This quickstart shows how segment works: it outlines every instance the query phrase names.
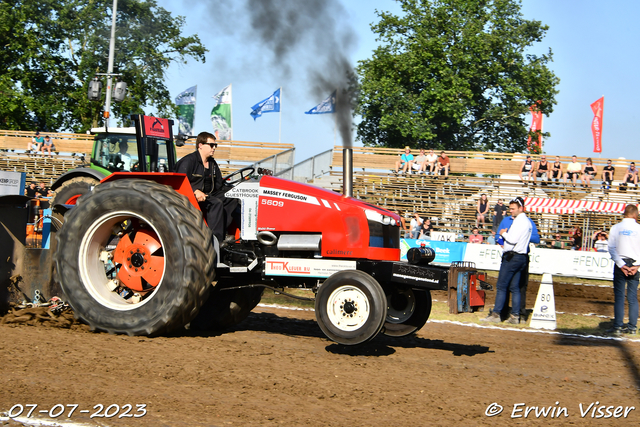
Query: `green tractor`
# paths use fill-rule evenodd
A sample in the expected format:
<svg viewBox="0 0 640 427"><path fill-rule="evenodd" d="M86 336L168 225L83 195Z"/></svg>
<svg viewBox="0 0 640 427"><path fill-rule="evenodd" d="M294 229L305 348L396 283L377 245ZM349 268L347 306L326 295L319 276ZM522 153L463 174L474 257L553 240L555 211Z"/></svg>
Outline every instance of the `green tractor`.
<svg viewBox="0 0 640 427"><path fill-rule="evenodd" d="M177 159L175 146L184 146L184 138L176 138L174 147L172 130L173 120L163 120L161 125L168 126L164 133L155 133L150 129L141 129L142 138L137 138L136 133L137 126L144 126L141 121L141 116L132 116L136 127L113 128L92 128L91 133L95 135L90 162L84 166L70 170L62 175L50 187L55 194L51 202L52 207L57 204L66 205L76 204L78 198L87 193L103 179L115 172L165 172L172 171ZM141 158L146 160L140 163Z"/></svg>

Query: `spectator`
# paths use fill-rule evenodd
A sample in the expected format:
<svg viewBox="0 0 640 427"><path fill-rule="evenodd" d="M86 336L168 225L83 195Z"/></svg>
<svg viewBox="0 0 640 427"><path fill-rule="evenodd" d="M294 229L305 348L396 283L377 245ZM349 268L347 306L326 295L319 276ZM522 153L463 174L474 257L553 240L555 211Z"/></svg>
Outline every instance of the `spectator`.
<svg viewBox="0 0 640 427"><path fill-rule="evenodd" d="M396 212L400 217L401 224L401 228L403 235L405 239L410 237L411 230L407 231L406 226L406 217L408 213L409 212L405 211L401 213L400 211L396 211Z"/></svg>
<svg viewBox="0 0 640 427"><path fill-rule="evenodd" d="M446 180L447 178L448 180L448 174L450 170L450 161L448 157L444 151L441 151L440 155L438 158L437 166L439 175L444 175Z"/></svg>
<svg viewBox="0 0 640 427"><path fill-rule="evenodd" d="M492 230L497 233L499 224L501 223L504 217L504 214L507 212L508 208L503 204L503 200L502 199L498 199L497 203L494 208L493 221Z"/></svg>
<svg viewBox="0 0 640 427"><path fill-rule="evenodd" d="M597 231L594 238L594 249L598 252L608 252L608 236L606 232L604 231Z"/></svg>
<svg viewBox="0 0 640 427"><path fill-rule="evenodd" d="M45 197L49 197L49 188L47 188L45 183L40 181L39 186L36 190L36 197L38 198Z"/></svg>
<svg viewBox="0 0 640 427"><path fill-rule="evenodd" d="M533 172L534 166L533 161L530 155L527 155L525 160L521 166L519 176L522 181L528 180L532 180L533 178ZM523 174L525 175L523 178Z"/></svg>
<svg viewBox="0 0 640 427"><path fill-rule="evenodd" d="M489 202L486 194L482 194L480 198L477 203L477 212L476 227L480 227L480 222L484 227L486 217L488 216L489 208Z"/></svg>
<svg viewBox="0 0 640 427"><path fill-rule="evenodd" d="M568 179L571 179L573 183L573 187L576 187L577 180L580 175L582 171L581 163L577 162L577 158L574 154L572 157L572 162L567 165L567 171L565 175L564 181L566 184Z"/></svg>
<svg viewBox="0 0 640 427"><path fill-rule="evenodd" d="M32 151L39 152L41 148L41 144L45 143L44 142L44 138L41 136L39 131L37 131L28 146L28 151Z"/></svg>
<svg viewBox="0 0 640 427"><path fill-rule="evenodd" d="M581 181L584 188L587 188L590 184L591 180L596 177L597 173L597 167L592 163L592 159L590 157L586 159L586 164L582 171Z"/></svg>
<svg viewBox="0 0 640 427"><path fill-rule="evenodd" d="M486 240L486 243L490 245L494 245L496 244L495 231L491 230L490 229L490 233Z"/></svg>
<svg viewBox="0 0 640 427"><path fill-rule="evenodd" d="M479 231L477 227L472 228L472 232L469 236L469 243L482 243L483 239L483 236L479 234Z"/></svg>
<svg viewBox="0 0 640 427"><path fill-rule="evenodd" d="M614 296L614 318L613 327L606 332L619 336L623 333L637 334L638 304L637 292L639 281L638 269L640 265L640 226L637 222L638 216L638 209L636 205L630 204L625 207L623 220L611 227L608 249L614 264L613 280ZM625 306L625 286L629 313L629 321L627 325L623 325Z"/></svg>
<svg viewBox="0 0 640 427"><path fill-rule="evenodd" d="M418 239L422 226L423 222L424 222L422 218L416 213L414 213L414 218L411 219L410 224L410 230L411 228L410 237L412 239Z"/></svg>
<svg viewBox="0 0 640 427"><path fill-rule="evenodd" d="M414 157L411 153L410 147L406 145L404 153L401 156L400 160L396 162L395 169L395 174L398 174L399 170L402 169L402 173L410 172L410 164L414 161Z"/></svg>
<svg viewBox="0 0 640 427"><path fill-rule="evenodd" d="M553 163L551 173L551 178L556 180L554 181L559 182L559 180L563 178L562 169L562 164L560 161L560 157L556 156L555 162Z"/></svg>
<svg viewBox="0 0 640 427"><path fill-rule="evenodd" d="M612 165L612 161L608 159L606 167L605 165L602 172L602 189L606 189L607 190L611 188L612 182L614 178L615 173L615 169Z"/></svg>
<svg viewBox="0 0 640 427"><path fill-rule="evenodd" d="M545 155L541 155L540 160L536 165L535 170L535 178L542 178L541 180L543 183L550 180L550 165L549 165Z"/></svg>
<svg viewBox="0 0 640 427"><path fill-rule="evenodd" d="M42 146L41 147L41 151L43 155L45 154L45 150L48 151L49 157L52 157L52 150L55 151L55 146L54 146L52 141L48 135L44 137L44 141Z"/></svg>
<svg viewBox="0 0 640 427"><path fill-rule="evenodd" d="M25 196L32 198L36 198L38 190L35 182L31 182L27 188L25 190Z"/></svg>
<svg viewBox="0 0 640 427"><path fill-rule="evenodd" d="M420 149L420 154L416 157L415 157L414 161L410 162L410 170L412 169L420 173L424 171L425 171L426 165L426 158L425 151L424 149Z"/></svg>
<svg viewBox="0 0 640 427"><path fill-rule="evenodd" d="M576 227L574 232L570 239L570 245L572 250L580 250L582 247L582 230L580 227Z"/></svg>
<svg viewBox="0 0 640 427"><path fill-rule="evenodd" d="M637 188L638 180L638 171L636 167L634 162L631 162L629 168L628 168L624 178L623 181L625 185L628 183L634 184Z"/></svg>
<svg viewBox="0 0 640 427"><path fill-rule="evenodd" d="M426 157L427 161L425 170L428 170L429 175L430 174L435 174L436 172L438 158L437 154L436 156L433 149L431 149Z"/></svg>
<svg viewBox="0 0 640 427"><path fill-rule="evenodd" d="M556 249L564 249L566 243L562 241L561 236L559 233L556 233L555 238L554 240L550 242L550 244L551 248Z"/></svg>
<svg viewBox="0 0 640 427"><path fill-rule="evenodd" d="M431 232L433 231L433 227L430 219L425 219L422 224L420 231L419 239L430 240L431 240Z"/></svg>

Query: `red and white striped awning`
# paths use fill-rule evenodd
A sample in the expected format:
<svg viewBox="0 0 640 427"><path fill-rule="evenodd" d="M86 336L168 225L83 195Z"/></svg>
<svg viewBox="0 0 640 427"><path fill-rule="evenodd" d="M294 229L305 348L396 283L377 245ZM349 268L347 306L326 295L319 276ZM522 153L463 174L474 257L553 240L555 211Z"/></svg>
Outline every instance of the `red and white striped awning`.
<svg viewBox="0 0 640 427"><path fill-rule="evenodd" d="M626 206L626 203L602 202L596 201L574 200L555 199L534 197L527 197L525 200L525 210L529 212L559 214L572 214L576 212L592 212L615 213L623 213Z"/></svg>

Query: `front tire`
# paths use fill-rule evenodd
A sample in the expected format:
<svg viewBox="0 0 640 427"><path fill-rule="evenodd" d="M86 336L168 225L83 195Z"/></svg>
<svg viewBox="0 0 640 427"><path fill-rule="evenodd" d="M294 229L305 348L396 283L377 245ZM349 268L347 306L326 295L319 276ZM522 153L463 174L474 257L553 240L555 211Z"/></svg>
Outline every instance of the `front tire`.
<svg viewBox="0 0 640 427"><path fill-rule="evenodd" d="M387 300L388 306L386 320L384 325L383 334L387 336L396 337L401 337L409 335L422 328L430 316L432 305L431 291L407 288L405 289L393 288L387 295Z"/></svg>
<svg viewBox="0 0 640 427"><path fill-rule="evenodd" d="M92 329L131 335L156 335L169 332L190 323L205 300L214 278L214 253L210 231L204 224L201 213L192 206L187 199L169 187L150 181L127 179L102 184L82 198L82 204L67 213L65 224L57 235L58 249L54 259L62 288L76 315L90 325Z"/></svg>
<svg viewBox="0 0 640 427"><path fill-rule="evenodd" d="M51 206L58 204L68 204L75 205L79 197L90 192L92 188L99 184L99 180L92 177L76 177L65 182L56 190L54 195L51 200Z"/></svg>
<svg viewBox="0 0 640 427"><path fill-rule="evenodd" d="M353 270L345 270L336 273L329 277L318 289L315 305L316 316L318 324L327 337L336 342L346 345L354 345L362 343L374 338L381 330L385 320L387 308L386 298L381 286L373 277L361 271Z"/></svg>

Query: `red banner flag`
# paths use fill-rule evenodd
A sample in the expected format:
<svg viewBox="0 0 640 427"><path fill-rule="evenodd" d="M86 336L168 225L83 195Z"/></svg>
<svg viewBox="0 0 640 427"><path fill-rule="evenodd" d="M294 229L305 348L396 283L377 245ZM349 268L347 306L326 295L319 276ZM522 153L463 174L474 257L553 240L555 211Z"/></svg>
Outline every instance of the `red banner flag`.
<svg viewBox="0 0 640 427"><path fill-rule="evenodd" d="M602 153L602 138L603 116L604 96L593 103L591 104L591 108L594 114L594 117L592 121L592 131L594 142L594 153Z"/></svg>
<svg viewBox="0 0 640 427"><path fill-rule="evenodd" d="M542 131L543 113L537 110L537 107L540 102L539 100L536 104L530 107L530 111L532 115L532 122L530 128L530 132ZM537 152L541 152L542 148L542 137L541 132L538 137L537 146ZM532 150L531 145L531 135L528 139L527 147L530 152Z"/></svg>

